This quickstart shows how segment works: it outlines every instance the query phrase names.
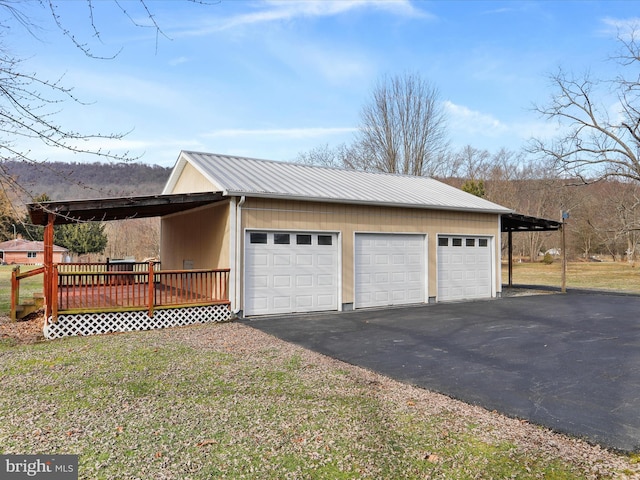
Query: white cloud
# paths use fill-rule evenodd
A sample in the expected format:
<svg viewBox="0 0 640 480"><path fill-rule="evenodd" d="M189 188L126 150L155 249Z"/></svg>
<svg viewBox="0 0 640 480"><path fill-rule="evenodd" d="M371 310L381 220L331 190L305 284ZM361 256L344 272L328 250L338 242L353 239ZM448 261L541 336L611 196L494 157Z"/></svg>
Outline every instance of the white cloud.
<svg viewBox="0 0 640 480"><path fill-rule="evenodd" d="M289 44L281 40L272 40L267 45L270 54L279 61L285 64L302 78L314 78L319 76L333 85L345 85L349 86L361 82L368 82L375 72L374 62L370 60L366 54L355 48L333 44L328 40L320 44L312 42L300 41L295 44Z"/></svg>
<svg viewBox="0 0 640 480"><path fill-rule="evenodd" d="M560 133L559 127L555 122L536 119L519 118L508 122L497 119L492 115L473 110L465 106L458 105L446 100L445 108L449 115L451 132L455 146L459 147L470 144L478 148L484 148L495 151L503 147L513 149L517 149L525 145L530 139L535 138L544 140L553 138Z"/></svg>
<svg viewBox="0 0 640 480"><path fill-rule="evenodd" d="M190 61L189 58L185 57L186 56L182 56L170 60L169 63L170 66L177 66L186 63Z"/></svg>
<svg viewBox="0 0 640 480"><path fill-rule="evenodd" d="M602 22L605 26L604 30L602 31L605 35L618 36L625 40L632 40L631 36L633 35L637 41L640 31L640 17L634 17L623 19L609 17L605 17Z"/></svg>
<svg viewBox="0 0 640 480"><path fill-rule="evenodd" d="M76 70L68 75L69 83L74 85L76 89L87 92L99 99L100 102L117 100L121 100L137 104L157 106L160 98L162 103L168 105L181 105L184 101L183 93L162 83L137 77L131 75L112 72L107 75L83 70ZM87 94L83 92L81 100L92 100L86 98Z"/></svg>
<svg viewBox="0 0 640 480"><path fill-rule="evenodd" d="M332 135L341 135L347 133L351 133L357 130L357 128L349 127L317 127L313 128L301 128L279 129L225 129L217 130L203 134L204 137L211 138L228 138L251 137L257 138L272 137L276 137L288 139L317 138Z"/></svg>
<svg viewBox="0 0 640 480"><path fill-rule="evenodd" d="M455 104L449 101L445 101L444 106L449 115L451 126L455 129L474 135L481 134L491 136L498 136L504 133L508 130L507 126L491 115L472 110L465 106Z"/></svg>
<svg viewBox="0 0 640 480"><path fill-rule="evenodd" d="M434 18L433 15L415 7L410 0L269 0L258 4L260 8L253 12L232 16L221 20L216 19L206 26L183 31L182 35L198 36L245 26L275 22L291 21L300 18L311 18L335 16L358 10L373 9L385 12L393 15L411 18Z"/></svg>

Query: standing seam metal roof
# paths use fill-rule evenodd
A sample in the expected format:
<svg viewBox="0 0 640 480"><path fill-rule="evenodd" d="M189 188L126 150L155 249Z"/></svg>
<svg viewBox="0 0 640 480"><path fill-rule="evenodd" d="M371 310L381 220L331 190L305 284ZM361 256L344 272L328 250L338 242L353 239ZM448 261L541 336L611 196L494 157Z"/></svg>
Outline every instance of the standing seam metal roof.
<svg viewBox="0 0 640 480"><path fill-rule="evenodd" d="M182 169L187 161L227 196L255 196L336 202L453 210L476 211L490 213L509 213L510 209L470 194L431 178L350 170L224 155L187 151L183 150L163 193L170 193Z"/></svg>

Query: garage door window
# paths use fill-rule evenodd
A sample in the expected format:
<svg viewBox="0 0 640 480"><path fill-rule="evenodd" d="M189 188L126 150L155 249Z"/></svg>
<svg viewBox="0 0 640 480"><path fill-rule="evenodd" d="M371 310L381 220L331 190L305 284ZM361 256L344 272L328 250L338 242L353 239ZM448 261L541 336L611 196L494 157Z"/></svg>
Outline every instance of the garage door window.
<svg viewBox="0 0 640 480"><path fill-rule="evenodd" d="M267 244L267 233L251 233L250 236L250 243L255 244Z"/></svg>
<svg viewBox="0 0 640 480"><path fill-rule="evenodd" d="M462 245L462 238L453 238L452 241L452 246L455 247L461 247Z"/></svg>
<svg viewBox="0 0 640 480"><path fill-rule="evenodd" d="M328 246L332 245L332 236L328 235L318 235L318 245L321 245Z"/></svg>
<svg viewBox="0 0 640 480"><path fill-rule="evenodd" d="M481 247L487 247L488 245L488 240L486 239L479 239L478 242L478 246Z"/></svg>
<svg viewBox="0 0 640 480"><path fill-rule="evenodd" d="M475 239L471 238L467 238L466 241L466 246L469 247L474 247L475 245Z"/></svg>
<svg viewBox="0 0 640 480"><path fill-rule="evenodd" d="M276 233L274 235L274 244L279 245L286 245L290 244L290 235L288 234Z"/></svg>
<svg viewBox="0 0 640 480"><path fill-rule="evenodd" d="M298 234L297 236L296 234L296 241L297 245L311 245L311 241L312 237L311 235L302 234Z"/></svg>
<svg viewBox="0 0 640 480"><path fill-rule="evenodd" d="M445 237L440 237L438 240L438 246L443 246L445 247L449 245L449 238Z"/></svg>

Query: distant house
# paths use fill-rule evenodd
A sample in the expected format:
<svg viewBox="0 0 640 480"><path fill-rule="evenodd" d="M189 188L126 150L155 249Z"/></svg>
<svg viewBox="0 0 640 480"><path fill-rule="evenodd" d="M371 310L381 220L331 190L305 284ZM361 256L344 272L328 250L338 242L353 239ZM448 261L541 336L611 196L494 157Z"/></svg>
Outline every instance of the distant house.
<svg viewBox="0 0 640 480"><path fill-rule="evenodd" d="M31 241L20 238L0 243L0 263L9 264L43 264L44 260L44 243L41 241ZM62 247L53 245L53 261L56 263L62 263L67 253L68 255L68 250Z"/></svg>

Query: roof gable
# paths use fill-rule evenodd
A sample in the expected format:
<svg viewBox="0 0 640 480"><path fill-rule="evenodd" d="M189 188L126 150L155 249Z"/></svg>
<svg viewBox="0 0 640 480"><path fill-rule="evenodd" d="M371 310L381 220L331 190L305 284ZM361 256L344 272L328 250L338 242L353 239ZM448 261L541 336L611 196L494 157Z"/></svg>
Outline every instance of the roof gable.
<svg viewBox="0 0 640 480"><path fill-rule="evenodd" d="M419 208L472 211L491 213L509 213L509 209L475 196L431 178L340 169L224 155L186 151L182 151L163 193L170 193L175 186L187 162L191 165L227 196L240 196L280 198L348 203L386 205Z"/></svg>

